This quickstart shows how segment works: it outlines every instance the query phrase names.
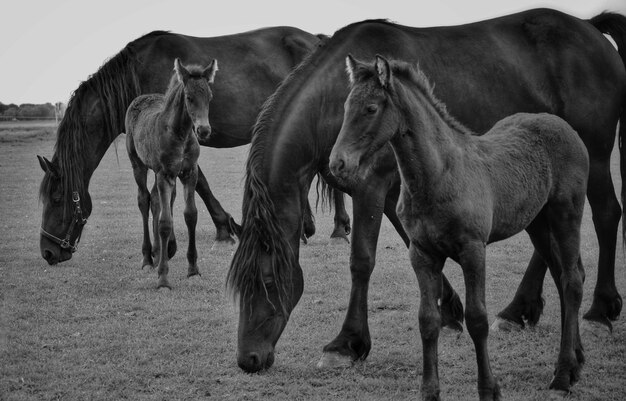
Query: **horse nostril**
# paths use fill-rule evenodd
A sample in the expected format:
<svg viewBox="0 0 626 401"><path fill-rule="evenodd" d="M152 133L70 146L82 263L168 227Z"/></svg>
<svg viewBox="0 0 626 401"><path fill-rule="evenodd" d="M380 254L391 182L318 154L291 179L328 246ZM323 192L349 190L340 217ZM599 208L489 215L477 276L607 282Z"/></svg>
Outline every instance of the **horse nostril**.
<svg viewBox="0 0 626 401"><path fill-rule="evenodd" d="M260 366L260 359L258 354L256 353L251 353L249 357L250 361L250 365L255 367Z"/></svg>
<svg viewBox="0 0 626 401"><path fill-rule="evenodd" d="M249 373L254 373L260 371L263 367L260 358L259 354L255 352L251 352L245 357L239 359L238 363L240 368Z"/></svg>
<svg viewBox="0 0 626 401"><path fill-rule="evenodd" d="M198 136L199 137L204 138L208 137L211 133L211 129L210 126L199 126L196 131Z"/></svg>
<svg viewBox="0 0 626 401"><path fill-rule="evenodd" d="M48 249L44 249L42 254L43 258L47 261L49 265L54 265L59 262L58 261L57 257L54 253L54 252Z"/></svg>
<svg viewBox="0 0 626 401"><path fill-rule="evenodd" d="M331 162L330 169L331 167L331 171L335 176L343 171L345 167L345 163L342 159L338 158Z"/></svg>

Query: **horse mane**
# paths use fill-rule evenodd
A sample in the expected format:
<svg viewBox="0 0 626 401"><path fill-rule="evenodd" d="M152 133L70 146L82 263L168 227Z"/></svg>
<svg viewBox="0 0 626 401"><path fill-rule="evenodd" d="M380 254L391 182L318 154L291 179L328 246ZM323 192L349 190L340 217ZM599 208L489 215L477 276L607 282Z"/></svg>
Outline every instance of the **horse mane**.
<svg viewBox="0 0 626 401"><path fill-rule="evenodd" d="M255 141L253 136L253 145L250 150L246 166L245 186L242 213L242 231L239 237L239 245L233 256L226 280L227 288L234 298L238 295L241 303L251 299L257 293L264 293L269 302L267 291L258 259L264 254L268 256L275 286L278 290L279 306L285 315L289 314L284 299L291 291L291 266L297 262L293 250L285 238L284 233L278 222L274 205L270 197L268 188L261 176L261 165L264 147L258 144L254 146Z"/></svg>
<svg viewBox="0 0 626 401"><path fill-rule="evenodd" d="M264 103L253 128L251 145L246 165L245 185L242 212L242 232L239 238L239 245L233 256L227 276L226 285L233 297L239 296L241 302L249 301L255 293L267 293L258 260L263 253L268 255L283 312L287 311L282 301L291 291L291 267L297 263L294 251L286 240L284 233L278 222L275 207L270 197L268 188L262 176L265 152L269 138L268 129L273 124L278 102L289 96L287 92L294 81L308 75L307 71L316 67L322 57L329 53L334 45L342 41L345 33L355 26L372 21L393 25L385 20L369 20L349 25L339 30L330 39L322 38L314 51L310 53L292 70L275 91ZM322 179L322 196L327 196L332 191L327 190Z"/></svg>
<svg viewBox="0 0 626 401"><path fill-rule="evenodd" d="M135 66L137 62L135 58L137 43L142 40L168 33L163 31L154 31L128 44L117 54L109 59L93 74L80 84L71 96L64 116L59 125L53 158L63 180L62 185L64 191L63 199L71 199L71 193L76 190L83 194L84 188L85 150L90 139L86 134L87 130L87 117L81 115L80 105L89 94L96 94L105 109L103 115L106 139L111 143L118 135L124 131L124 121L126 109L132 100L141 93L139 81ZM52 177L46 173L40 188L40 197L52 190ZM66 202L66 210L71 207L71 202Z"/></svg>
<svg viewBox="0 0 626 401"><path fill-rule="evenodd" d="M316 50L308 54L288 75L282 82L274 93L267 98L262 107L254 126L246 168L242 214L242 231L239 237L239 244L233 256L226 280L226 285L233 298L239 296L240 302L250 301L255 293L267 293L258 260L262 253L269 255L272 272L279 295L280 307L283 313L288 314L283 300L291 291L291 268L297 261L290 245L286 240L283 231L278 222L274 205L269 195L269 190L262 176L265 149L267 144L267 127L272 123L277 101L281 98L287 85L299 76L300 71L306 69L309 61L329 39L321 39Z"/></svg>

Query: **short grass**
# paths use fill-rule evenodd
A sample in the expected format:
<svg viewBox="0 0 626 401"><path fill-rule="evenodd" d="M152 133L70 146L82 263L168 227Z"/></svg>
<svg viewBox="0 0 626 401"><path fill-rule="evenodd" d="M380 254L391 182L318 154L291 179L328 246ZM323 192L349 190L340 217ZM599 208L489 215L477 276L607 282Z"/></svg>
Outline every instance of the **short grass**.
<svg viewBox="0 0 626 401"><path fill-rule="evenodd" d="M186 279L186 237L179 200L175 213L179 252L171 262L172 291L155 290L156 272L140 269L141 229L134 182L122 140L108 151L89 185L94 207L78 251L72 260L50 268L39 254L39 228L42 210L36 195L42 175L35 154L52 155L55 129L48 127L0 127L0 335L0 400L192 400L199 399L244 400L271 399L286 400L309 399L401 400L418 398L421 375L421 345L417 321L418 287L403 245L390 223L384 220L377 252L377 265L370 285L369 318L373 347L367 360L346 369L325 371L315 368L323 346L337 335L346 311L349 289L349 246L329 244L332 216L320 210L317 214L317 235L300 251L305 277L305 292L277 346L276 363L270 370L255 374L246 374L236 366L237 311L225 294L224 283L233 249L213 248L214 228L205 207L201 205L198 232L201 277ZM558 349L559 323L558 299L551 279L545 279L546 309L538 327L515 334L490 334L489 342L492 364L506 400L545 400ZM610 336L595 337L586 331L583 338L587 360L580 383L574 387L570 400L626 400L626 327L621 319ZM532 251L525 234L488 247L487 290L490 320L511 299ZM476 370L473 347L467 334L442 336L439 349L442 396L447 400L476 399ZM201 163L217 198L240 221L244 163L248 147L229 150L202 149ZM583 256L587 272L583 309L588 308L596 276L597 245L589 212L584 221ZM451 263L444 269L458 292L465 293L459 267ZM623 251L619 248L616 275L620 292L626 293ZM615 182L619 189L622 182L616 172Z"/></svg>

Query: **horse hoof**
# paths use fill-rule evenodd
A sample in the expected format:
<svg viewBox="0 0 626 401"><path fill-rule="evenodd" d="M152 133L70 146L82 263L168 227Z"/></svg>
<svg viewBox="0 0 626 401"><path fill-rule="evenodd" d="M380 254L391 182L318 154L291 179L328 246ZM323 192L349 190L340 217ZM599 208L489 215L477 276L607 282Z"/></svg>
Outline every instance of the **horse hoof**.
<svg viewBox="0 0 626 401"><path fill-rule="evenodd" d="M162 277L158 279L157 289L159 290L163 288L166 288L170 290L172 289L172 287L167 279L168 278Z"/></svg>
<svg viewBox="0 0 626 401"><path fill-rule="evenodd" d="M196 276L200 277L201 275L197 267L194 269L189 269L188 272L187 277L190 278Z"/></svg>
<svg viewBox="0 0 626 401"><path fill-rule="evenodd" d="M144 270L142 269L149 268L151 270L152 270L156 267L152 264L149 263L142 265L141 269Z"/></svg>
<svg viewBox="0 0 626 401"><path fill-rule="evenodd" d="M497 317L490 327L490 331L495 332L518 332L524 328L521 324L507 320Z"/></svg>
<svg viewBox="0 0 626 401"><path fill-rule="evenodd" d="M610 327L602 323L594 321L584 320L583 318L581 325L581 331L583 336L592 338L597 339L607 338L611 336L611 332Z"/></svg>
<svg viewBox="0 0 626 401"><path fill-rule="evenodd" d="M322 369L347 368L352 366L353 362L350 357L335 353L324 353L320 359L320 360L317 364L317 368Z"/></svg>

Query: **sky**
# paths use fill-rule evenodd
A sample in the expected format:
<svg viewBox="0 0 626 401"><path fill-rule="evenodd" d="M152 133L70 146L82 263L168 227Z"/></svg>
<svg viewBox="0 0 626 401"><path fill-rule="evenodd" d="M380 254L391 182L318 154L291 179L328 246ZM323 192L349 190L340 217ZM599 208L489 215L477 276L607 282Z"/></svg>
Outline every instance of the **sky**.
<svg viewBox="0 0 626 401"><path fill-rule="evenodd" d="M585 19L606 10L626 13L626 0L429 0L311 0L307 2L295 0L24 0L18 0L3 8L0 26L0 102L7 104L67 102L73 91L108 59L117 53L129 42L153 30L168 30L189 35L207 37L236 33L268 26L289 25L314 33L331 34L345 25L369 18L387 18L400 24L419 27L450 25L472 22L537 7L551 7Z"/></svg>

